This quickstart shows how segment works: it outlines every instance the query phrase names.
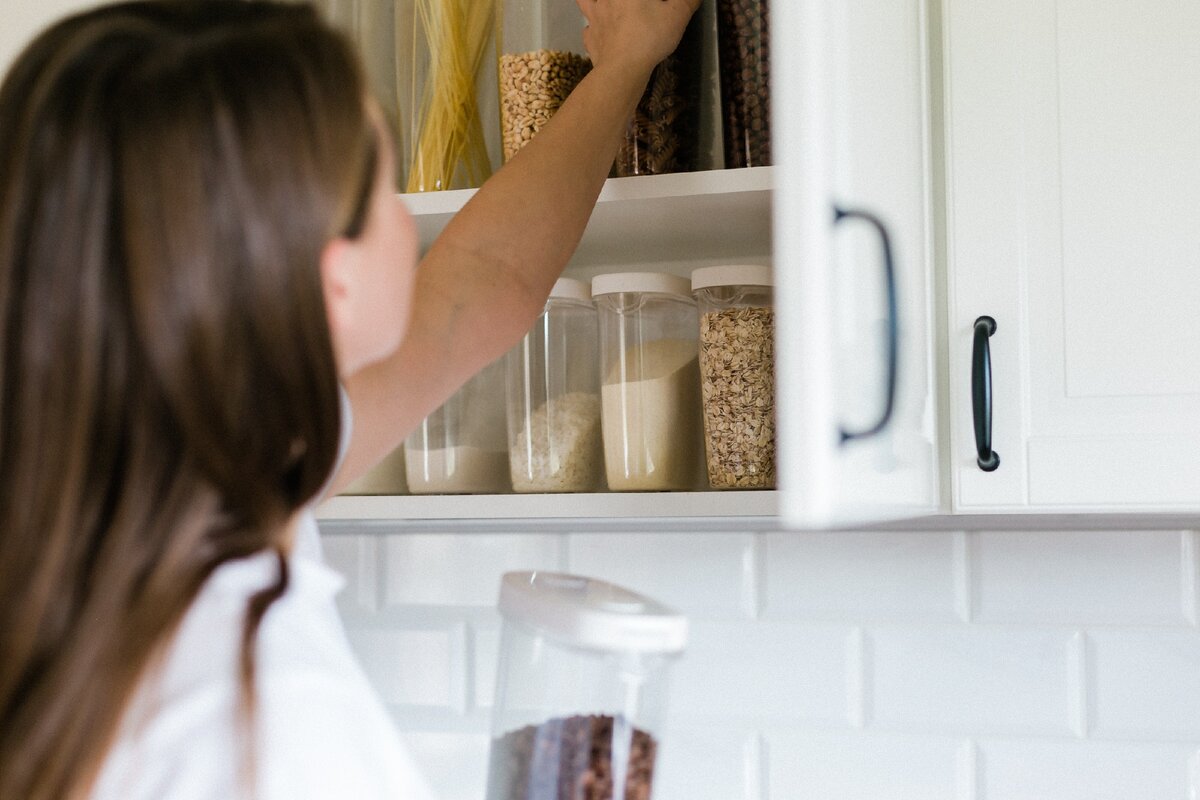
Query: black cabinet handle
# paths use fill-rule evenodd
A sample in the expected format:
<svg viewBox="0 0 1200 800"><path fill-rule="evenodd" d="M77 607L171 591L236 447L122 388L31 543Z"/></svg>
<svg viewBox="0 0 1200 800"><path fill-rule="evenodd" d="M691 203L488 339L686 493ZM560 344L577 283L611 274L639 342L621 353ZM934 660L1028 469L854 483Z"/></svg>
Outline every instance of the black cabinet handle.
<svg viewBox="0 0 1200 800"><path fill-rule="evenodd" d="M974 428L977 453L977 462L980 469L986 472L996 471L1000 463L1000 457L992 448L992 380L989 338L995 333L997 325L994 319L989 316L981 316L974 322L974 333L972 371L972 397Z"/></svg>
<svg viewBox="0 0 1200 800"><path fill-rule="evenodd" d="M847 431L844 427L840 431L840 440L843 445L851 440L868 438L881 432L889 423L894 413L898 376L898 347L899 317L895 273L891 242L886 226L875 216L865 211L835 207L835 225L847 219L860 219L872 225L881 239L888 311L886 392L883 412L873 426L857 431Z"/></svg>

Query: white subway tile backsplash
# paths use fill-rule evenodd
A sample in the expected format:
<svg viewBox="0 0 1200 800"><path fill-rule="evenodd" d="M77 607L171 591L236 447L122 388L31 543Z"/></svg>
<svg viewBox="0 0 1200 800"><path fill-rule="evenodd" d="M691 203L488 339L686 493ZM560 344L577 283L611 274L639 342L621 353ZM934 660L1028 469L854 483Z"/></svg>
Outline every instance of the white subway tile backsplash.
<svg viewBox="0 0 1200 800"><path fill-rule="evenodd" d="M716 726L711 727L677 726L668 729L663 737L655 770L654 800L691 800L702 797L720 798L724 800L766 800L762 790L762 770L760 738L757 734Z"/></svg>
<svg viewBox="0 0 1200 800"><path fill-rule="evenodd" d="M726 719L739 720L754 719L802 721L811 724L849 726L852 702L848 695L848 684L858 685L848 677L849 655L856 639L856 630L845 626L774 623L747 624L697 621L692 626L688 648L673 673L670 711L676 719L708 721Z"/></svg>
<svg viewBox="0 0 1200 800"><path fill-rule="evenodd" d="M708 534L381 535L344 526L323 541L327 559L349 582L339 599L353 647L442 800L483 800L500 625L495 606L500 574L509 569L567 569L615 581L682 609L691 620L691 644L674 671L655 800L846 800L886 798L933 800L1200 799L1200 533L1161 532Z"/></svg>
<svg viewBox="0 0 1200 800"><path fill-rule="evenodd" d="M457 625L439 629L409 630L354 628L348 630L348 637L363 666L368 678L387 704L395 706L433 707L462 713L465 709L465 632L463 626Z"/></svg>
<svg viewBox="0 0 1200 800"><path fill-rule="evenodd" d="M1200 740L1200 630L1095 630L1088 633L1092 666L1092 734L1102 738L1142 738Z"/></svg>
<svg viewBox="0 0 1200 800"><path fill-rule="evenodd" d="M755 615L755 539L753 535L689 534L578 534L570 536L568 542L568 570L573 573L606 580L644 594L686 613L708 618L749 617Z"/></svg>
<svg viewBox="0 0 1200 800"><path fill-rule="evenodd" d="M983 622L1093 624L1189 624L1181 567L1187 535L1177 532L1055 531L1047 532L975 533L972 547L975 584L974 619Z"/></svg>
<svg viewBox="0 0 1200 800"><path fill-rule="evenodd" d="M1177 745L1114 743L1108 742L981 741L979 745L980 754L979 767L984 800L1194 800L1189 781L1189 760L1195 748Z"/></svg>
<svg viewBox="0 0 1200 800"><path fill-rule="evenodd" d="M431 535L407 535L388 537L385 543L385 600L388 605L431 605L494 606L498 598L501 577L506 571L538 569L560 571L563 566L561 537L553 534L519 535L474 535L435 534Z"/></svg>
<svg viewBox="0 0 1200 800"><path fill-rule="evenodd" d="M933 738L854 732L767 733L767 756L770 780L769 796L773 800L927 800L968 800L961 796L958 760L962 742L951 738Z"/></svg>
<svg viewBox="0 0 1200 800"><path fill-rule="evenodd" d="M409 733L402 734L403 740L432 787L436 788L438 800L481 800L485 797L490 737L486 735L451 733Z"/></svg>
<svg viewBox="0 0 1200 800"><path fill-rule="evenodd" d="M865 533L835 532L831 533L773 534L764 536L764 617L798 619L946 621L956 620L955 533Z"/></svg>
<svg viewBox="0 0 1200 800"><path fill-rule="evenodd" d="M870 690L873 706L872 722L890 730L940 733L1003 732L1071 735L1070 700L1072 693L1069 650L1074 635L1073 631L1001 629L959 625L951 626L879 628L868 630L868 647L872 657Z"/></svg>

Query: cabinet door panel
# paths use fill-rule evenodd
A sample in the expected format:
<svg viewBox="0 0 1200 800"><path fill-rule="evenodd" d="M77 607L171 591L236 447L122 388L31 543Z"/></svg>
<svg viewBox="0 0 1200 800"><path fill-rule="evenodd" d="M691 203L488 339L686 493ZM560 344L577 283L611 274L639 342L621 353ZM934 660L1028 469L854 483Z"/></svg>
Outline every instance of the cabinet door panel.
<svg viewBox="0 0 1200 800"><path fill-rule="evenodd" d="M790 526L824 527L924 515L938 510L932 356L928 59L925 0L855 0L841 5L815 0L782 0L772 5L776 140L775 263L778 284L782 514ZM885 406L887 305L878 235L864 222L833 224L833 203L875 214L890 231L895 259L899 317L899 366L895 410L890 424L874 437L842 443L838 431L871 427Z"/></svg>
<svg viewBox="0 0 1200 800"><path fill-rule="evenodd" d="M948 10L948 147L952 354L956 507L972 510L1013 507L1092 510L1184 510L1200 508L1200 140L1200 106L1194 99L1200 80L1200 4L1019 0L953 1ZM978 313L997 317L994 433L1002 467L986 476L974 466L969 390L970 324Z"/></svg>

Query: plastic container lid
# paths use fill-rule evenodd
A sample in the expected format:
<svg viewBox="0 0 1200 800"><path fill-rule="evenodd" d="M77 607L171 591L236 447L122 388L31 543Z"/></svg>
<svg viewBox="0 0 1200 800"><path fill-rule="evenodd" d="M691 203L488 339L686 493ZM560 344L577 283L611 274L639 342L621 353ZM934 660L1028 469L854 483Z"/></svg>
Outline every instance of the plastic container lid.
<svg viewBox="0 0 1200 800"><path fill-rule="evenodd" d="M585 282L577 279L563 277L558 279L549 295L550 299L564 299L575 300L591 303L592 295L589 285Z"/></svg>
<svg viewBox="0 0 1200 800"><path fill-rule="evenodd" d="M757 286L770 287L774 285L771 269L767 266L755 265L732 265L700 268L692 272L691 287L693 291L712 287L735 286Z"/></svg>
<svg viewBox="0 0 1200 800"><path fill-rule="evenodd" d="M505 573L502 580L499 610L505 619L521 623L569 645L606 651L668 654L683 651L687 640L687 619L676 611L644 596L607 582L568 574L526 571Z"/></svg>
<svg viewBox="0 0 1200 800"><path fill-rule="evenodd" d="M691 289L689 279L667 273L639 272L641 273L613 273L594 277L592 285L592 296L597 297L603 295L628 292L635 293L652 293L674 295L691 300Z"/></svg>

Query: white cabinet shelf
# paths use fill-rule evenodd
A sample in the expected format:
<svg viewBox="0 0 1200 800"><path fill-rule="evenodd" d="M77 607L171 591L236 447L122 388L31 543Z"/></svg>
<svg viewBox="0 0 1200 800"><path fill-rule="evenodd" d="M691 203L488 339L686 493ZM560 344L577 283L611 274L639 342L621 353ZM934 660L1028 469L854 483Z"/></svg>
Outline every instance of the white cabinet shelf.
<svg viewBox="0 0 1200 800"><path fill-rule="evenodd" d="M769 257L771 250L771 204L774 168L768 167L608 179L571 266L573 270L659 263L699 263ZM427 249L456 212L474 196L475 190L407 194L402 196L416 220L423 250Z"/></svg>
<svg viewBox="0 0 1200 800"><path fill-rule="evenodd" d="M732 526L737 530L747 524L769 527L777 516L778 496L776 492L736 492L618 493L536 495L425 496L339 496L324 503L317 510L318 519L325 521L388 521L411 527L436 527L442 523L460 523L475 521L494 521L499 527L511 527L514 521L603 520L617 526L625 526L642 519L659 528L669 520L705 520L704 527Z"/></svg>

